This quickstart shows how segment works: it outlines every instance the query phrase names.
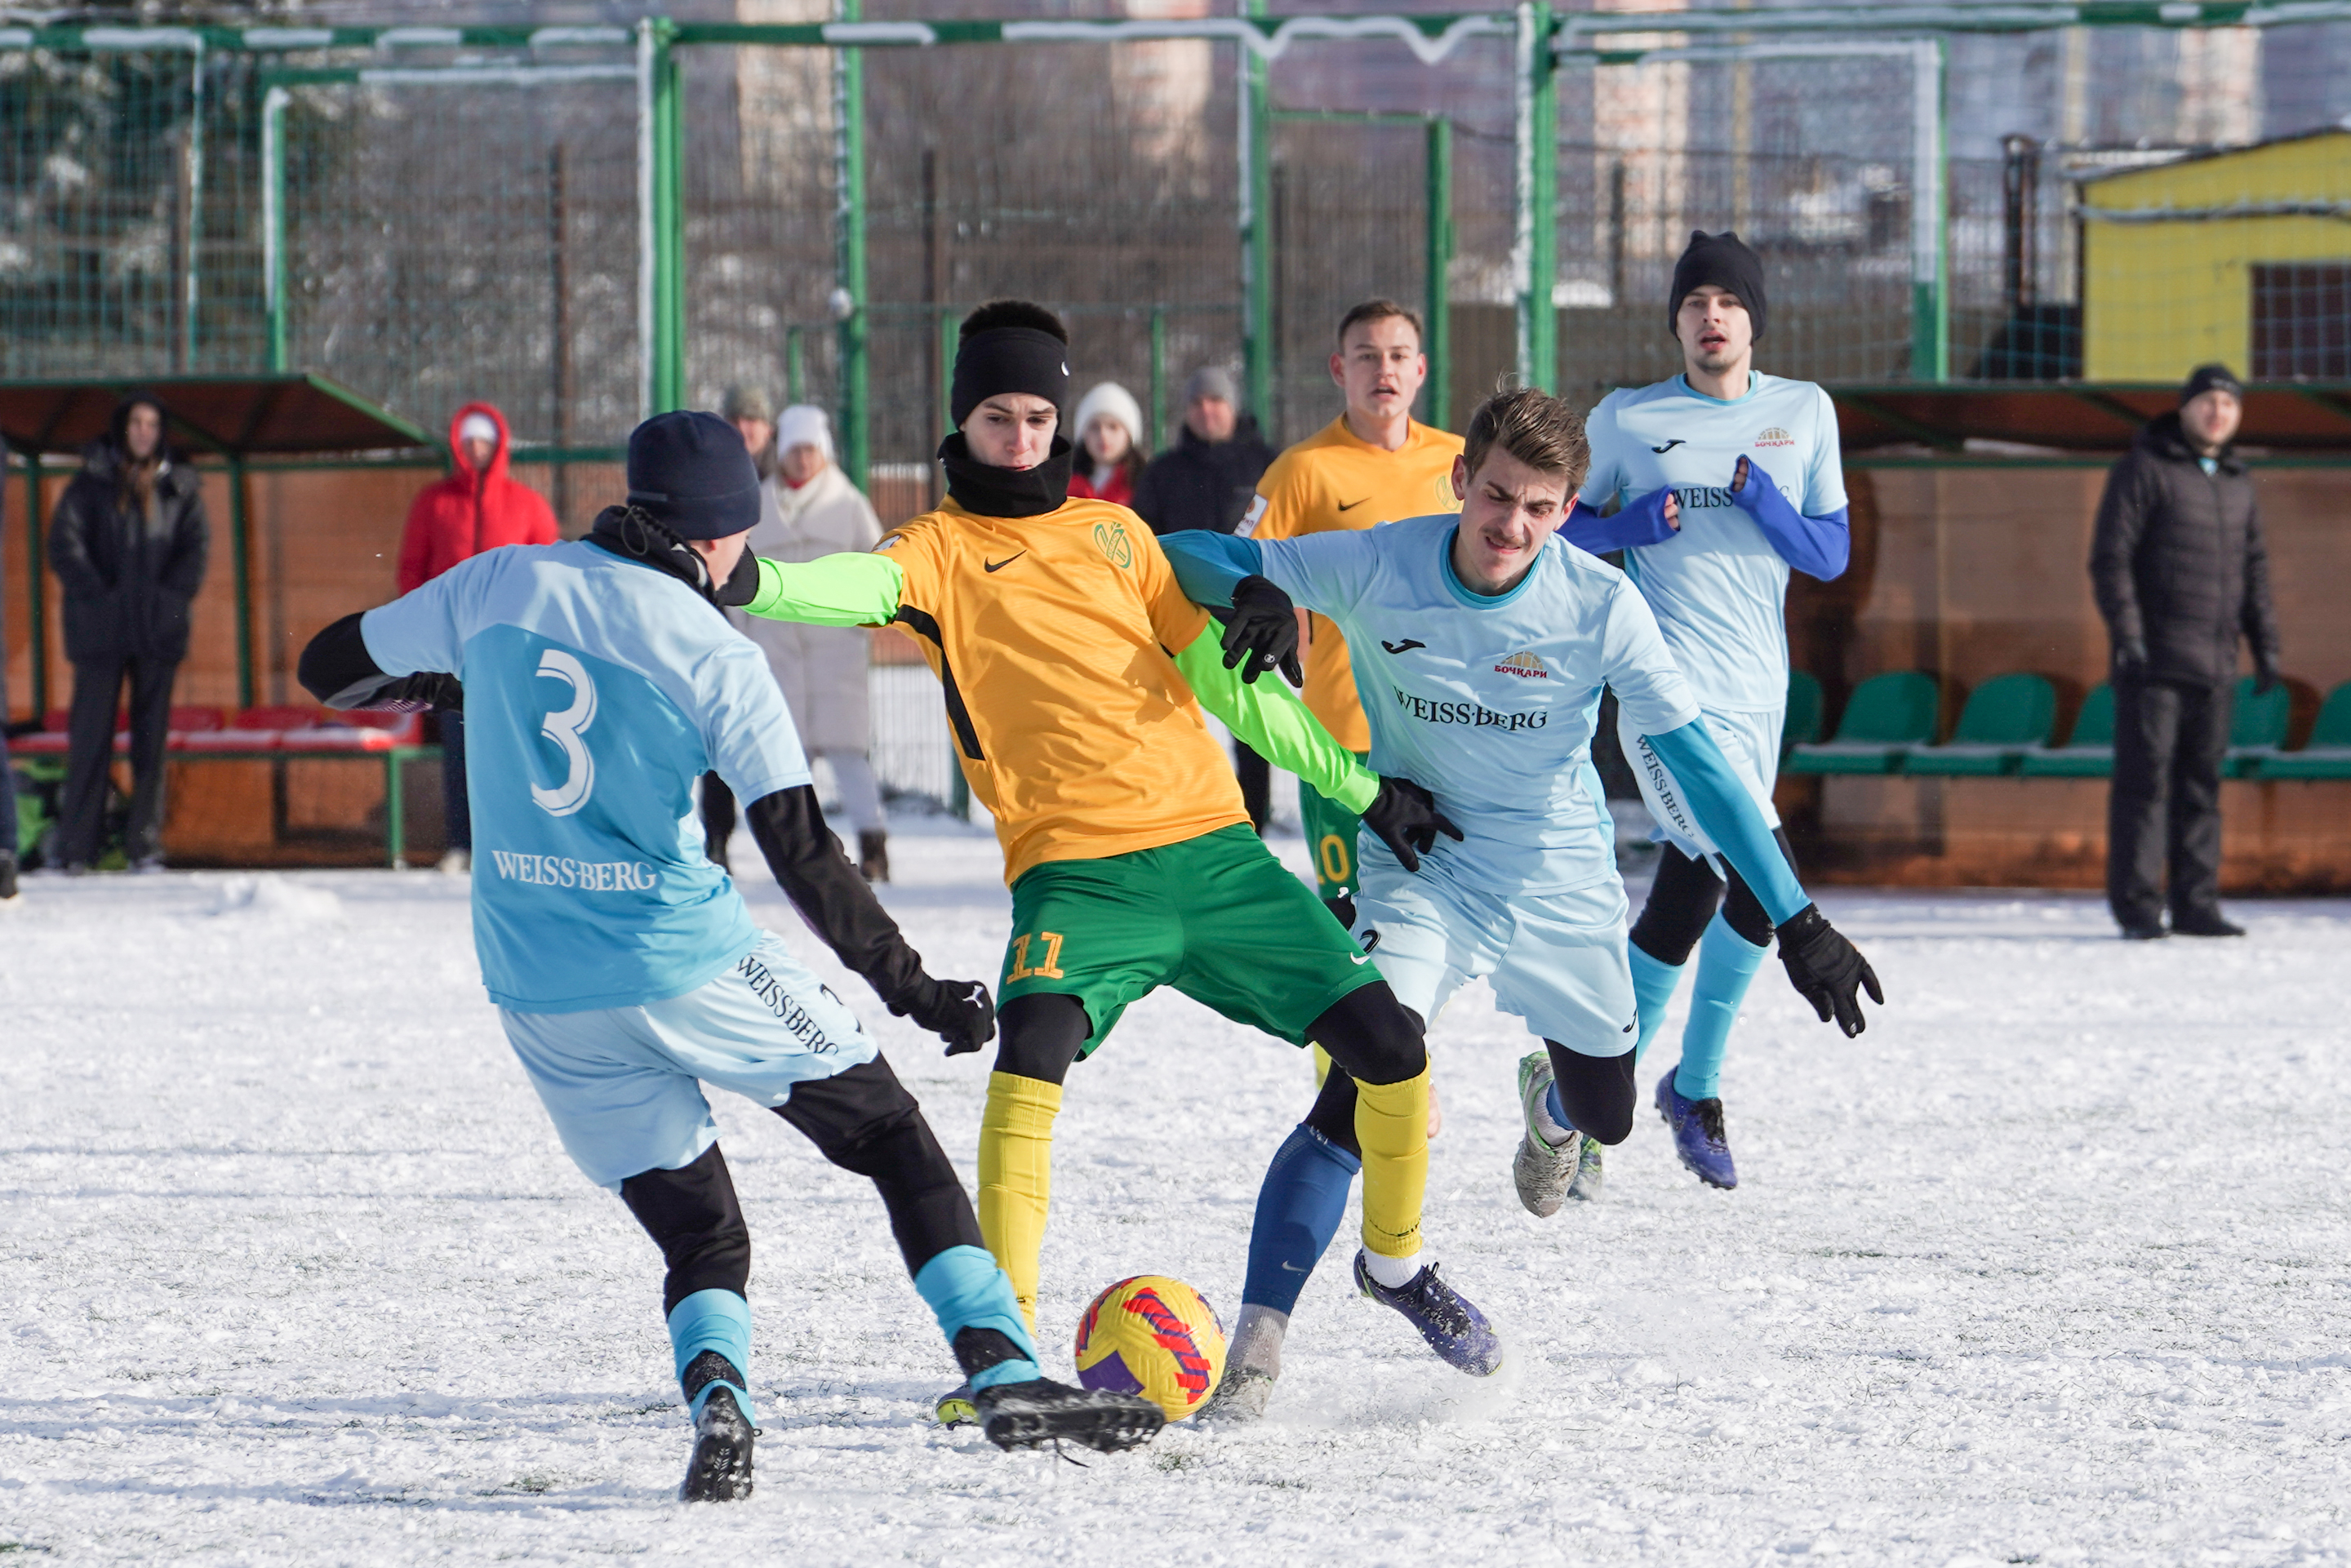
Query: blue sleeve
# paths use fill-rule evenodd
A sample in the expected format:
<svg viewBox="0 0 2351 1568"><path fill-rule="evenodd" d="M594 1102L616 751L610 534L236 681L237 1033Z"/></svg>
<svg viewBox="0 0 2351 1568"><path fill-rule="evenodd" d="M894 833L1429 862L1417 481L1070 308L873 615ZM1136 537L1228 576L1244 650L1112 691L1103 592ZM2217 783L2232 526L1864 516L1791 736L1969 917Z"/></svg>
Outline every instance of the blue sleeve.
<svg viewBox="0 0 2351 1568"><path fill-rule="evenodd" d="M1614 515L1605 517L1579 497L1573 504L1560 534L1571 544L1595 556L1628 548L1658 544L1673 538L1677 530L1665 520L1664 506L1672 490L1662 487L1629 503Z"/></svg>
<svg viewBox="0 0 2351 1568"><path fill-rule="evenodd" d="M710 765L746 807L775 792L811 782L810 770L794 721L764 654L746 638L735 633L698 664L692 678L697 707L695 719Z"/></svg>
<svg viewBox="0 0 2351 1568"><path fill-rule="evenodd" d="M1201 606L1229 608L1232 590L1243 578L1263 574L1262 549L1254 539L1194 528L1165 535L1158 540L1186 596Z"/></svg>
<svg viewBox="0 0 2351 1568"><path fill-rule="evenodd" d="M402 676L424 671L460 675L464 638L457 622L457 597L460 588L476 573L470 559L430 580L395 601L365 612L360 621L361 636L369 655L387 675Z"/></svg>
<svg viewBox="0 0 2351 1568"><path fill-rule="evenodd" d="M1695 819L1755 894L1776 926L1793 916L1811 903L1745 786L1739 780L1701 720L1646 738L1683 787Z"/></svg>
<svg viewBox="0 0 2351 1568"><path fill-rule="evenodd" d="M1797 511L1765 471L1750 457L1748 479L1734 495L1735 502L1750 517L1790 566L1825 582L1842 575L1849 561L1850 541L1847 507L1840 507L1824 516L1808 517Z"/></svg>

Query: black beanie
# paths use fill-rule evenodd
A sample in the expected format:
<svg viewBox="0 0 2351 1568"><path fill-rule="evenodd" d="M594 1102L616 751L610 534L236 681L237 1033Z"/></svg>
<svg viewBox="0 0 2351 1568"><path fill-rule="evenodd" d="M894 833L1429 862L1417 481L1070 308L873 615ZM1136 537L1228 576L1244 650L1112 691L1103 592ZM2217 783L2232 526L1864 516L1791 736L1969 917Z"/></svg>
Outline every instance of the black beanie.
<svg viewBox="0 0 2351 1568"><path fill-rule="evenodd" d="M759 477L741 434L729 423L710 413L678 411L659 414L637 426L630 436L626 459L627 498L681 539L705 540L726 538L751 529L760 519Z"/></svg>
<svg viewBox="0 0 2351 1568"><path fill-rule="evenodd" d="M1693 230L1688 246L1677 263L1667 308L1667 332L1677 335L1677 319L1681 304L1698 286L1712 285L1734 294L1750 315L1755 341L1764 337L1767 310L1761 261L1732 230L1711 235Z"/></svg>
<svg viewBox="0 0 2351 1568"><path fill-rule="evenodd" d="M2199 366L2192 371L2182 388L2180 402L2183 406L2189 401L2206 392L2220 390L2242 397L2242 384L2225 365L2215 362Z"/></svg>
<svg viewBox="0 0 2351 1568"><path fill-rule="evenodd" d="M1043 398L1061 409L1066 402L1070 378L1066 337L1047 328L1060 323L1044 308L1014 300L983 306L966 320L953 371L950 402L951 423L959 429L980 402L990 397L1008 392L1027 393Z"/></svg>

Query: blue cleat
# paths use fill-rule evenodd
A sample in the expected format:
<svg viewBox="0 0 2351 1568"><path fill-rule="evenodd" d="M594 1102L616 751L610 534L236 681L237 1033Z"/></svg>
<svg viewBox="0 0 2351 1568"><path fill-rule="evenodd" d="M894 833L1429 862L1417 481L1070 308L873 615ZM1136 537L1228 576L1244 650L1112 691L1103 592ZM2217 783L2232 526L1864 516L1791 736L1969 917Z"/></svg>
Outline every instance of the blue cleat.
<svg viewBox="0 0 2351 1568"><path fill-rule="evenodd" d="M1655 1104L1672 1133L1679 1162L1707 1184L1728 1191L1737 1186L1736 1167L1727 1143L1721 1102L1718 1097L1695 1102L1682 1095L1675 1085L1677 1069L1669 1069L1658 1082Z"/></svg>
<svg viewBox="0 0 2351 1568"><path fill-rule="evenodd" d="M1353 1268L1354 1282L1362 1294L1393 1307L1412 1322L1433 1351L1448 1364L1473 1376L1489 1376L1499 1368L1503 1358L1503 1343L1479 1311L1439 1279L1435 1263L1423 1267L1408 1284L1392 1290L1370 1277L1363 1254L1359 1249Z"/></svg>

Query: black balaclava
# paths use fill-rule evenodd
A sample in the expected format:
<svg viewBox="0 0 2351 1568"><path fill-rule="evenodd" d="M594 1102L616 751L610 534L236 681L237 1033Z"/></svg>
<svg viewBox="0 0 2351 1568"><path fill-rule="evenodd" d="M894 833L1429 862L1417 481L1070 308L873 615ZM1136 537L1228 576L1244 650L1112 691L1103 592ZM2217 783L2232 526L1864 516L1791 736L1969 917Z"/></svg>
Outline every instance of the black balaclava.
<svg viewBox="0 0 2351 1568"><path fill-rule="evenodd" d="M1756 254L1730 230L1711 235L1694 230L1687 246L1677 263L1666 317L1669 335L1677 335L1677 320L1681 303L1698 287L1708 284L1733 293L1747 310L1752 324L1754 340L1760 341L1765 334L1767 309L1761 263Z"/></svg>

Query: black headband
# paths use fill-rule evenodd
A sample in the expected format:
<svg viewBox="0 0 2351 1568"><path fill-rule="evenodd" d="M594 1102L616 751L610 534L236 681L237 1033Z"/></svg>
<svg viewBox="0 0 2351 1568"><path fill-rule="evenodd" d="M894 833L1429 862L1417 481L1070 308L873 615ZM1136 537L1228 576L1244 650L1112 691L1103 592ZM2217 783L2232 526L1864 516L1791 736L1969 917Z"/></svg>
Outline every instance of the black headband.
<svg viewBox="0 0 2351 1568"><path fill-rule="evenodd" d="M1060 408L1066 402L1069 382L1066 343L1051 334L1037 328L1004 327L978 332L962 342L956 358L951 388L951 416L959 429L979 403L990 397L1008 392L1039 395Z"/></svg>

